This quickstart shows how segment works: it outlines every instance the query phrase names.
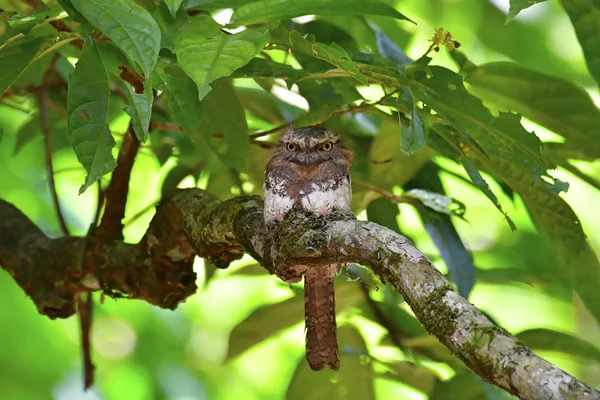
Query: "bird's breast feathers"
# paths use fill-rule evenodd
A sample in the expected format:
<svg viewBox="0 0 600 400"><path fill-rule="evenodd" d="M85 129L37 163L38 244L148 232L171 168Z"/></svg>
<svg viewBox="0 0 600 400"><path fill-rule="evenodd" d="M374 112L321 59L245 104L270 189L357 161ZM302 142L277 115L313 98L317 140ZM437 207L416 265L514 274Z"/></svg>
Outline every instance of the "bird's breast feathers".
<svg viewBox="0 0 600 400"><path fill-rule="evenodd" d="M351 186L349 176L341 176L322 181L294 180L274 174L269 174L266 178L263 188L265 199L265 222L281 221L294 204L300 204L305 211L322 215L328 214L334 210L349 211L351 200Z"/></svg>

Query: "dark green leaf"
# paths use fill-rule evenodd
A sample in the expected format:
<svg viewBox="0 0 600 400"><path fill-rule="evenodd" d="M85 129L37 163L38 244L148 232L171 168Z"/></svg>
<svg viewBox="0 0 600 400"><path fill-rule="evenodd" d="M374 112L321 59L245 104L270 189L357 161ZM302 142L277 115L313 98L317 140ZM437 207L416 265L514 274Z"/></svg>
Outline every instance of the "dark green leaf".
<svg viewBox="0 0 600 400"><path fill-rule="evenodd" d="M293 18L299 16L315 14L323 15L358 14L389 16L398 19L411 21L409 19L390 6L381 1L373 0L267 0L252 2L237 9L232 16L231 21L231 25L236 26L247 25L266 22L277 19Z"/></svg>
<svg viewBox="0 0 600 400"><path fill-rule="evenodd" d="M188 0L185 5L185 9L190 9L195 8L205 10L215 9L232 8L237 8L244 5L259 0Z"/></svg>
<svg viewBox="0 0 600 400"><path fill-rule="evenodd" d="M71 1L72 0L57 0L58 2L62 7L74 21L82 23L86 23L88 22L85 18L73 5Z"/></svg>
<svg viewBox="0 0 600 400"><path fill-rule="evenodd" d="M237 87L235 89L238 97L244 106L248 110L257 117L261 119L277 126L290 122L305 112L301 108L294 106L282 101L271 93L261 89L256 89Z"/></svg>
<svg viewBox="0 0 600 400"><path fill-rule="evenodd" d="M590 361L600 362L600 350L594 345L569 334L547 329L538 328L540 329L533 329L522 332L515 336L527 346L534 350L555 351L578 357Z"/></svg>
<svg viewBox="0 0 600 400"><path fill-rule="evenodd" d="M590 73L598 84L600 82L600 7L597 1L587 0L560 0L571 21L584 54L587 66Z"/></svg>
<svg viewBox="0 0 600 400"><path fill-rule="evenodd" d="M423 74L419 81L429 87L433 92L425 92L413 89L413 94L434 110L443 118L449 122L477 148L482 148L485 154L495 154L509 162L526 169L535 175L540 177L546 174L546 169L554 166L543 159L540 150L542 143L534 133L526 131L520 124L520 115L516 114L501 113L499 117L494 117L487 108L483 106L481 100L471 95L466 91L461 77L457 74L442 67L433 66L429 68L430 74Z"/></svg>
<svg viewBox="0 0 600 400"><path fill-rule="evenodd" d="M280 303L269 305L259 308L233 329L230 336L228 354L227 359L234 358L250 348L277 333L304 321L304 298L302 290L298 290L295 296ZM338 314L357 302L362 296L361 292L354 282L339 282L336 285L336 310ZM277 318L272 317L277 314Z"/></svg>
<svg viewBox="0 0 600 400"><path fill-rule="evenodd" d="M253 58L249 63L233 72L231 76L233 78L238 78L242 77L249 78L278 78L286 80L290 84L307 74L304 71L295 69L289 65L275 62L271 60L260 58Z"/></svg>
<svg viewBox="0 0 600 400"><path fill-rule="evenodd" d="M510 6L509 11L507 15L505 24L509 23L523 10L535 4L543 2L547 0L510 0Z"/></svg>
<svg viewBox="0 0 600 400"><path fill-rule="evenodd" d="M54 52L63 46L79 38L78 34L66 32L61 32L56 35L56 38L42 37L23 42L18 40L11 44L0 47L0 65L2 65L2 74L0 74L0 95L4 94L31 65L36 61Z"/></svg>
<svg viewBox="0 0 600 400"><path fill-rule="evenodd" d="M173 53L175 53L175 46L174 41L189 17L185 12L181 11L174 16L172 16L166 4L163 3L152 11L151 15L156 21L160 29L161 35L161 40L160 47L163 48L168 49Z"/></svg>
<svg viewBox="0 0 600 400"><path fill-rule="evenodd" d="M596 127L600 126L600 112L584 89L564 79L553 77L520 67L517 63L499 62L484 65L469 69L464 80L469 84L472 91L484 99L509 110L518 110L525 117L539 124L544 126L565 138L567 142L562 146L567 151L576 151L582 154L576 158L584 158L591 161L600 157L600 135L597 140L591 139L596 132Z"/></svg>
<svg viewBox="0 0 600 400"><path fill-rule="evenodd" d="M127 96L129 104L124 111L132 118L132 122L135 134L140 142L145 143L148 137L149 124L152 112L153 94L152 88L146 81L144 85L144 93L136 93L134 88L129 83L125 83Z"/></svg>
<svg viewBox="0 0 600 400"><path fill-rule="evenodd" d="M462 165L474 184L489 198L496 207L504 216L512 231L516 231L516 226L512 220L508 215L503 209L498 199L489 186L481 174L472 162L467 158L463 157L461 161Z"/></svg>
<svg viewBox="0 0 600 400"><path fill-rule="evenodd" d="M167 100L168 110L174 120L188 133L194 135L198 129L200 122L200 102L198 98L198 91L196 85L174 61L161 57L158 62L155 71L157 79L156 86L164 90Z"/></svg>
<svg viewBox="0 0 600 400"><path fill-rule="evenodd" d="M399 213L398 205L389 199L384 197L380 197L370 202L367 208L367 216L369 221L373 222L386 227L400 234L400 231L397 220Z"/></svg>
<svg viewBox="0 0 600 400"><path fill-rule="evenodd" d="M134 62L140 65L146 78L149 78L156 64L161 40L161 33L157 23L145 9L132 0L72 0L74 7L96 28L105 34Z"/></svg>
<svg viewBox="0 0 600 400"><path fill-rule="evenodd" d="M250 143L244 109L234 91L231 79L221 78L213 83L213 89L203 100L201 106L201 123L200 128L202 137L209 139L216 137L224 138L225 146L214 146L223 163L239 171L245 170Z"/></svg>
<svg viewBox="0 0 600 400"><path fill-rule="evenodd" d="M401 132L401 149L405 154L410 155L424 146L427 142L429 132L429 128L424 125L421 115L421 110L418 106L416 100L412 94L409 94L409 99L411 110L410 115L410 122L408 127L403 124L399 121Z"/></svg>
<svg viewBox="0 0 600 400"><path fill-rule="evenodd" d="M370 148L369 159L377 161L391 160L391 162L381 163L370 163L369 169L370 184L374 185L383 189L390 190L395 186L402 186L412 178L422 167L426 163L433 157L434 153L429 147L425 147L410 156L405 155L402 151L398 143L398 128L397 123L393 123L387 120L383 120L378 128L378 133Z"/></svg>
<svg viewBox="0 0 600 400"><path fill-rule="evenodd" d="M67 108L69 119L68 131L71 142L78 159L88 173L84 183L80 189L80 194L104 175L112 171L116 165L112 152L115 142L109 129L107 117L110 93L109 86L109 73L116 72L116 66L109 65L103 44L92 41L86 41L82 55L69 79Z"/></svg>
<svg viewBox="0 0 600 400"><path fill-rule="evenodd" d="M422 189L411 189L404 193L402 197L410 197L418 200L426 207L443 214L454 216L464 219L464 215L466 211L465 205L461 202L443 194L437 193Z"/></svg>
<svg viewBox="0 0 600 400"><path fill-rule="evenodd" d="M162 185L161 190L161 197L164 198L174 190L176 189L178 184L186 177L190 175L196 175L199 171L186 165L177 165L169 171Z"/></svg>
<svg viewBox="0 0 600 400"><path fill-rule="evenodd" d="M297 31L291 31L289 35L289 40L292 47L295 50L310 56L326 61L335 66L343 70L360 82L366 84L367 81L363 74L359 71L350 57L343 48L334 43L327 45L311 41L305 38Z"/></svg>
<svg viewBox="0 0 600 400"><path fill-rule="evenodd" d="M191 77L198 87L199 91L199 99L202 100L211 90L209 83L221 77L226 77L239 68L245 65L264 48L268 40L265 28L259 29L248 29L233 35L221 33L219 25L207 15L199 15L189 20L175 40L175 47L178 61L185 72Z"/></svg>
<svg viewBox="0 0 600 400"><path fill-rule="evenodd" d="M172 16L175 17L183 1L184 0L165 0L165 4L166 4Z"/></svg>
<svg viewBox="0 0 600 400"><path fill-rule="evenodd" d="M414 61L408 57L385 33L376 26L374 26L374 30L376 34L377 44L378 50L382 57L391 62L395 65L403 67L407 66Z"/></svg>
<svg viewBox="0 0 600 400"><path fill-rule="evenodd" d="M383 363L389 370L389 372L377 376L386 379L391 379L412 387L423 393L430 395L434 390L439 381L434 372L422 366L406 361L398 361L400 362L388 363Z"/></svg>
<svg viewBox="0 0 600 400"><path fill-rule="evenodd" d="M28 33L33 27L42 22L48 22L59 19L60 14L64 12L61 6L53 6L28 16L18 15L14 15L8 19L8 24L14 33Z"/></svg>
<svg viewBox="0 0 600 400"><path fill-rule="evenodd" d="M457 399L466 400L494 400L515 399L510 394L490 384L485 382L471 371L461 372L457 374L449 380L440 382L436 386L434 393L430 396L430 400L453 400Z"/></svg>
<svg viewBox="0 0 600 400"><path fill-rule="evenodd" d="M287 399L357 399L366 400L375 399L373 383L374 374L371 361L365 343L357 329L353 325L342 325L338 330L338 341L340 348L340 370L335 372L327 369L314 373L303 356L299 362L287 392Z"/></svg>

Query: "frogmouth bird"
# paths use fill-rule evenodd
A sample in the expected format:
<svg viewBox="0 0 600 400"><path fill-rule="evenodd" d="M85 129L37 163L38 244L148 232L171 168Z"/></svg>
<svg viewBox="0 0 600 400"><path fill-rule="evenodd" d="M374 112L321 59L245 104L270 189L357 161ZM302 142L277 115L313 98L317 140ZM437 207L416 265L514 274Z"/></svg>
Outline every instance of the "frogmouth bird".
<svg viewBox="0 0 600 400"><path fill-rule="evenodd" d="M316 127L288 128L279 143L274 149L265 170L265 182L263 188L265 199L264 220L271 233L286 218L294 207L298 206L307 214L323 216L335 211L350 212L352 191L349 173L352 164L353 152L342 143L340 136L325 128ZM312 370L320 370L327 366L333 370L338 370L340 365L337 338L334 290L334 278L340 271L340 265L294 266L289 269L304 272L305 301L306 357Z"/></svg>

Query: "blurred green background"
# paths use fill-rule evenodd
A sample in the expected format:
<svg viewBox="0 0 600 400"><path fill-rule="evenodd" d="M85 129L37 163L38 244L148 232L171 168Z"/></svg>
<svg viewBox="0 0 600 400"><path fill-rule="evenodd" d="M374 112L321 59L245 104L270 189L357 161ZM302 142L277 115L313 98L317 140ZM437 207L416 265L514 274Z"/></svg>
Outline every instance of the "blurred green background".
<svg viewBox="0 0 600 400"><path fill-rule="evenodd" d="M359 377L341 385L335 374L311 375L304 371L303 300L298 289L267 275L247 256L229 269L217 271L197 258L198 292L175 311L162 310L139 301L96 298L92 337L96 376L96 386L85 394L82 390L82 366L77 318L53 321L39 315L35 307L5 271L0 272L0 399L105 399L116 400L171 399L265 399L296 398L365 398L364 387L371 381ZM466 204L468 223L456 219L454 224L474 257L478 277L470 301L513 334L543 327L570 334L592 345L588 348L568 340L540 346L537 353L594 387L600 390L600 329L573 292L556 283L540 283L530 270L550 270L557 261L535 230L519 197L499 196L503 206L519 228L514 233L484 195L448 173L442 177L448 194ZM396 8L416 21L417 26L386 18L372 18L391 35L396 32L405 39L405 52L414 59L426 52L434 29L444 27L462 44L461 51L477 64L493 61L512 60L528 68L567 79L586 87L595 101L599 92L588 72L571 23L557 1L547 1L526 10L506 26L507 0L413 0L392 2ZM18 134L34 118L35 105L25 99L20 104L0 105L0 124L4 129L0 141L0 198L12 202L51 237L60 236L46 180L43 140L35 123L27 128L31 135ZM340 317L344 342L354 344L342 361L352 358L362 364L361 345L383 360L413 360L410 348L436 339L419 337L402 352L383 339L384 329L363 317L365 300L349 289L346 300L350 306ZM84 235L92 219L96 203L96 187L77 195L85 174L70 147L58 144L61 149L55 155L56 182L62 207L72 234ZM145 146L136 159L129 194L126 220L158 201L163 182L174 163L161 164ZM434 380L447 381L458 372L445 363L421 361L413 383L376 372L374 388L377 399L424 399ZM600 192L561 169L553 175L571 184L564 197L577 213L594 251L600 252L600 212ZM444 273L447 269L413 209L401 204L399 225ZM152 208L125 228L126 240L134 243L142 236L154 212ZM230 336L232 329L261 307L271 304L283 305L255 318ZM353 17L326 17L328 21L345 26L360 36L361 24L353 24ZM111 125L118 143L128 124L128 118L123 112ZM445 50L434 54L433 63L457 70ZM543 139L556 137L550 132L525 120L526 127ZM580 168L600 180L600 164L581 162ZM200 180L201 187L227 183L218 173ZM506 396L479 383L486 398L501 398ZM438 163L465 176L456 166L439 158ZM288 102L303 102L284 92L281 97ZM179 187L194 185L194 179L184 179ZM388 292L372 288L374 298ZM498 185L491 184L494 193L504 193ZM228 20L228 11L222 11L217 17ZM445 398L439 388L434 398ZM340 285L353 284L340 277ZM234 193L226 187L217 191ZM337 296L347 295L343 288ZM65 140L59 134L54 141ZM247 85L242 79L236 85Z"/></svg>

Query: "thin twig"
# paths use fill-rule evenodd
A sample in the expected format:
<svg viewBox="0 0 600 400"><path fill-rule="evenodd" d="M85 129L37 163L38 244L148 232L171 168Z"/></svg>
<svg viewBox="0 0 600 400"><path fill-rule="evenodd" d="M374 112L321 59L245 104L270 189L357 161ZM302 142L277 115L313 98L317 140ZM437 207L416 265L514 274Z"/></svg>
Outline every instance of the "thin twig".
<svg viewBox="0 0 600 400"><path fill-rule="evenodd" d="M80 324L82 349L84 372L84 390L88 389L92 386L94 379L94 371L95 367L91 358L91 344L90 335L92 322L93 302L93 295L92 291L87 293L81 293L78 299L78 311ZM84 300L84 296L88 297Z"/></svg>
<svg viewBox="0 0 600 400"><path fill-rule="evenodd" d="M48 104L46 96L44 93L44 88L40 87L36 92L40 115L42 131L44 136L45 152L45 159L49 188L52 198L53 204L62 234L65 236L69 236L68 228L61 210L55 183L55 174L52 159L52 149L51 126L48 113Z"/></svg>
<svg viewBox="0 0 600 400"><path fill-rule="evenodd" d="M350 107L346 109L340 109L334 111L323 120L325 120L334 115L340 115L356 113L360 113L377 106L382 104L386 99L392 96L398 92L397 89L392 92L383 96L377 101L372 103L364 102L357 106ZM292 124L293 122L280 125L268 130L254 133L249 135L251 139L255 139L263 137L279 131Z"/></svg>

